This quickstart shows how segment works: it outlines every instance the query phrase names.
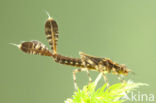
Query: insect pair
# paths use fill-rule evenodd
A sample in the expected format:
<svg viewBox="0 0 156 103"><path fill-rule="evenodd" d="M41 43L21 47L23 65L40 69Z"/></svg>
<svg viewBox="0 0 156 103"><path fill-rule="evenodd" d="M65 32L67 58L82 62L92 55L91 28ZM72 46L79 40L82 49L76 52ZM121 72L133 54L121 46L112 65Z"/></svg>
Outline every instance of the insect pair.
<svg viewBox="0 0 156 103"><path fill-rule="evenodd" d="M89 70L92 70L100 72L103 76L106 83L108 83L106 76L106 73L112 73L118 75L120 78L120 75L129 75L127 74L131 71L128 69L127 69L125 65L120 65L107 58L103 58L91 56L86 54L82 52L79 52L80 56L80 58L75 58L67 57L57 53L57 45L58 37L59 35L57 22L52 18L51 18L48 13L49 18L47 20L45 24L45 31L46 37L48 41L50 46L51 46L52 52L42 43L36 40L27 42L23 42L20 44L19 45L15 44L19 49L26 53L30 54L34 54L39 55L48 56L53 58L55 62L62 64L68 65L80 68L78 69L74 69L73 71L73 75L74 85L77 90L78 87L76 81L76 73L83 71L86 71L89 78L89 82L92 82L91 76L90 75Z"/></svg>

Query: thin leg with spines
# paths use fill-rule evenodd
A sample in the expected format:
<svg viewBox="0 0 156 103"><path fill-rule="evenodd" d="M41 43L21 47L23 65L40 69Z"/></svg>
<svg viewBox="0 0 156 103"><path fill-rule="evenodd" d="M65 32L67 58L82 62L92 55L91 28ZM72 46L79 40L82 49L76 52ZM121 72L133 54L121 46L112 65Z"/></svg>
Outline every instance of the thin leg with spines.
<svg viewBox="0 0 156 103"><path fill-rule="evenodd" d="M122 76L121 75L117 75L119 80L124 83L126 82Z"/></svg>
<svg viewBox="0 0 156 103"><path fill-rule="evenodd" d="M108 79L107 78L104 72L103 73L102 72L105 83L107 83L107 87L109 87Z"/></svg>
<svg viewBox="0 0 156 103"><path fill-rule="evenodd" d="M81 72L83 70L81 69L77 69L73 70L73 76L74 86L77 91L78 89L78 87L76 81L76 73Z"/></svg>
<svg viewBox="0 0 156 103"><path fill-rule="evenodd" d="M85 69L89 79L89 83L93 82L92 81L92 78L91 77L88 69L86 67Z"/></svg>
<svg viewBox="0 0 156 103"><path fill-rule="evenodd" d="M84 61L88 61L86 59L86 56L85 56L81 54L80 54L82 62L85 67L87 67L86 62ZM89 80L89 85L92 81L92 79L89 72L88 68L85 68L85 70L88 76Z"/></svg>

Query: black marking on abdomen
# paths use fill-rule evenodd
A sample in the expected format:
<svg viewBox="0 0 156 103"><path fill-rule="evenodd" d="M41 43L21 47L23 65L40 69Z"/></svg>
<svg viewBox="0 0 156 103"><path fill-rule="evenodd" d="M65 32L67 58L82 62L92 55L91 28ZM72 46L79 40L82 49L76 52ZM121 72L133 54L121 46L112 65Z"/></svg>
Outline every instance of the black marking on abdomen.
<svg viewBox="0 0 156 103"><path fill-rule="evenodd" d="M73 58L67 57L57 54L53 56L56 63L57 62L61 64L69 65L79 67L84 67L84 65L82 65L82 63L81 59L77 58Z"/></svg>

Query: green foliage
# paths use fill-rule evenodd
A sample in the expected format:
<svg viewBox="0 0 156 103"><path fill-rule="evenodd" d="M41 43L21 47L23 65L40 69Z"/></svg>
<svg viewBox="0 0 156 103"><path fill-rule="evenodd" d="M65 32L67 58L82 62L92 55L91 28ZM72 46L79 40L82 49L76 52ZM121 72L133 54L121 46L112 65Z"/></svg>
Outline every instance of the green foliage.
<svg viewBox="0 0 156 103"><path fill-rule="evenodd" d="M84 86L82 90L78 89L78 91L75 91L73 96L72 94L72 98L74 99L68 99L64 102L67 103L122 103L128 100L129 99L127 95L129 92L134 90L139 87L145 85L143 86L147 86L147 84L141 83L135 83L131 82L119 83L112 85L108 87L107 88L107 84L105 84L100 88L96 89L96 86L94 82L87 86Z"/></svg>

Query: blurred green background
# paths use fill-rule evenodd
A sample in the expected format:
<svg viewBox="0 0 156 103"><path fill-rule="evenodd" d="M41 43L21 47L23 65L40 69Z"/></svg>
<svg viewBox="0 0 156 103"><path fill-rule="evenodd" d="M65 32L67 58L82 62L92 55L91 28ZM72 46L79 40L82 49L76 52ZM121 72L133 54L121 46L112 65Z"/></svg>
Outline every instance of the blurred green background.
<svg viewBox="0 0 156 103"><path fill-rule="evenodd" d="M131 79L137 82L141 82L150 84L150 87L143 87L140 89L141 93L154 94L156 93L156 85L155 78L156 66L155 68L156 60L156 0L0 0L0 45L1 49L0 54L0 103L63 103L64 100L72 95L74 88L72 74L73 67L61 65L54 62L52 58L40 56L29 55L22 52L15 47L8 44L9 43L19 43L22 41L39 40L49 47L44 32L44 23L48 16L45 12L46 9L58 23L60 35L58 45L58 52L66 56L75 57L79 57L78 52L82 51L89 54L101 57L107 57L112 59L112 60L121 64L125 64L137 74L134 77L131 73L126 79ZM81 87L86 84L87 84L88 80L86 73L80 73L77 75L78 81L78 85ZM110 84L117 82L119 82L116 76L108 75L108 77ZM97 76L97 72L91 72L93 79ZM104 83L101 79L100 84Z"/></svg>

